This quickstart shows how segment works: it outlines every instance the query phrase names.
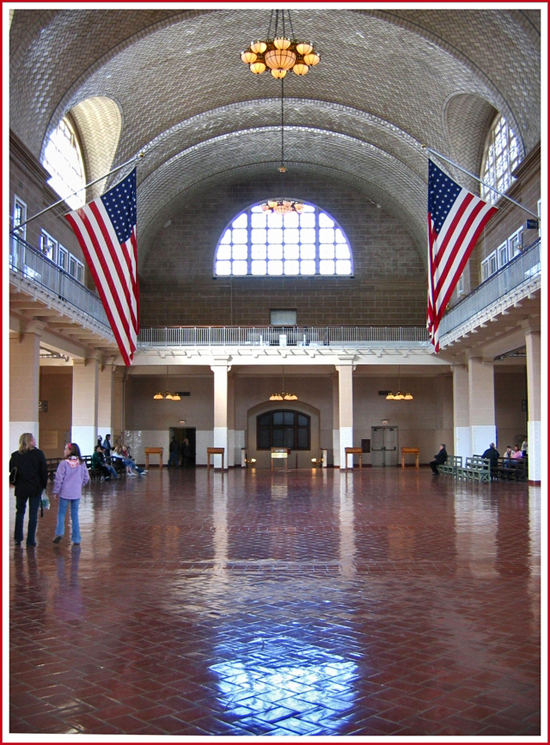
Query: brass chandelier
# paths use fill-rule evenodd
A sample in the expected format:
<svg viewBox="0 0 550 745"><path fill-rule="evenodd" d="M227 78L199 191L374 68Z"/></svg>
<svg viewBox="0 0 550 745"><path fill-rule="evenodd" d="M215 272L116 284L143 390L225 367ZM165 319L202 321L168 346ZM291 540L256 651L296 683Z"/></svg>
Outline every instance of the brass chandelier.
<svg viewBox="0 0 550 745"><path fill-rule="evenodd" d="M274 212L282 215L291 212L301 213L305 207L302 203L282 197L269 199L261 205L264 212ZM284 80L281 78L281 163L278 170L281 174L286 173L287 169L285 165L284 156Z"/></svg>
<svg viewBox="0 0 550 745"><path fill-rule="evenodd" d="M163 400L163 399L175 401L180 401L181 398L178 392L171 393L169 390L166 390L164 394L159 390L153 397L154 400ZM168 387L168 379L169 375L168 366L166 366L166 371L167 385Z"/></svg>
<svg viewBox="0 0 550 745"><path fill-rule="evenodd" d="M270 401L293 401L298 399L297 395L293 393L285 392L285 379L284 364L283 366L283 382L282 391L280 392L273 393L269 398Z"/></svg>
<svg viewBox="0 0 550 745"><path fill-rule="evenodd" d="M407 400L407 401L414 400L412 394L408 392L404 394L401 392L400 377L400 366L398 366L398 386L397 393L394 394L390 391L386 396L386 400L393 400L398 401Z"/></svg>
<svg viewBox="0 0 550 745"><path fill-rule="evenodd" d="M265 39L252 42L247 50L241 52L241 60L249 66L250 71L254 74L261 74L269 68L274 78L283 79L291 69L298 76L306 75L310 68L318 64L320 60L320 56L315 50L311 42L296 39L292 26L290 10L272 10L267 34ZM273 26L273 36L271 32Z"/></svg>

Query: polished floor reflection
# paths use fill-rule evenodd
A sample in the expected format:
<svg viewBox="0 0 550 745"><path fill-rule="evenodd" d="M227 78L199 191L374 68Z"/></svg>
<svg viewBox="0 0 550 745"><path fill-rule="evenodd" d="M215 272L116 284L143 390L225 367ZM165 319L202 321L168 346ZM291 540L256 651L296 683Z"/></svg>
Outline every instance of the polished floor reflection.
<svg viewBox="0 0 550 745"><path fill-rule="evenodd" d="M82 545L74 548L66 538L54 547L55 509L40 518L36 549L15 548L12 537L6 559L10 572L11 733L210 736L535 735L540 733L539 668L540 640L540 488L514 483L457 483L447 476L433 477L428 469L391 469L287 471L233 470L223 475L220 471L152 469L146 477L92 484L81 503ZM15 516L10 506L10 535Z"/></svg>

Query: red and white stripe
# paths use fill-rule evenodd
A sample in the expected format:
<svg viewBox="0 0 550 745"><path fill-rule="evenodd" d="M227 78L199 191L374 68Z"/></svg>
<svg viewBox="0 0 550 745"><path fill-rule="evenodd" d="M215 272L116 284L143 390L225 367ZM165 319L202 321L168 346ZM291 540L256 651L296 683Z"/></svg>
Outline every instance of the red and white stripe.
<svg viewBox="0 0 550 745"><path fill-rule="evenodd" d="M439 323L460 277L485 225L495 212L496 208L486 203L465 189L461 189L438 235L435 231L430 213L428 217L429 231L429 266L428 329L436 351L439 351Z"/></svg>
<svg viewBox="0 0 550 745"><path fill-rule="evenodd" d="M135 225L129 241L119 244L114 228L102 202L100 197L66 216L79 241L106 311L107 316L126 366L130 366L137 344L137 335L139 328L139 294L137 276L137 242Z"/></svg>

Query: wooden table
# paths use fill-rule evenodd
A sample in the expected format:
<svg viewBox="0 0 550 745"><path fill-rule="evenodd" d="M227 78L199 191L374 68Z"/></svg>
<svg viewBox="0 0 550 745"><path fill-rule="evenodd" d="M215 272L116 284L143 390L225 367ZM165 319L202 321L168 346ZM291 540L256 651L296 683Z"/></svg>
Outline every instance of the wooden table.
<svg viewBox="0 0 550 745"><path fill-rule="evenodd" d="M221 455L222 459L222 472L224 469L224 455L225 449L222 447L207 447L207 470L209 470L211 466L211 455Z"/></svg>
<svg viewBox="0 0 550 745"><path fill-rule="evenodd" d="M288 459L291 452L291 448L271 448L271 470L275 469L274 468L274 459L285 459L285 470L288 470Z"/></svg>
<svg viewBox="0 0 550 745"><path fill-rule="evenodd" d="M163 447L145 447L145 467L148 471L149 467L149 455L159 455L159 469L162 470L163 466Z"/></svg>
<svg viewBox="0 0 550 745"><path fill-rule="evenodd" d="M347 471L348 465L348 455L352 455L359 454L359 469L362 470L362 457L363 451L361 447L345 447L345 468ZM354 468L353 461L353 456L352 458L352 463L351 468Z"/></svg>
<svg viewBox="0 0 550 745"><path fill-rule="evenodd" d="M405 469L405 455L416 455L416 460L415 465L416 469L419 469L419 448L405 447L401 447L401 465L402 469Z"/></svg>

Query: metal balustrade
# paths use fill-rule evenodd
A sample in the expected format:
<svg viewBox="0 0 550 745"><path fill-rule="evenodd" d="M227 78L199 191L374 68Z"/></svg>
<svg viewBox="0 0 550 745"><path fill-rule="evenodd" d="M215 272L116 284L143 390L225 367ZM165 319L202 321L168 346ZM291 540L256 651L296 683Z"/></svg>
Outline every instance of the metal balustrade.
<svg viewBox="0 0 550 745"><path fill-rule="evenodd" d="M427 329L415 327L342 327L170 327L141 329L138 338L138 348L170 346L277 346L281 347L290 346L298 347L347 346L357 347L370 345L374 343L428 343Z"/></svg>
<svg viewBox="0 0 550 745"><path fill-rule="evenodd" d="M504 298L508 294L524 285L528 287L535 280L541 277L541 255L540 251L541 241L538 239L498 271L481 284L449 310L442 318L439 329L440 337L458 327L489 306Z"/></svg>
<svg viewBox="0 0 550 745"><path fill-rule="evenodd" d="M101 299L96 295L48 258L40 251L21 239L12 236L10 243L9 265L10 273L13 278L18 276L26 280L30 280L59 299L70 304L80 311L84 312L100 323L106 326L110 334L110 326Z"/></svg>

